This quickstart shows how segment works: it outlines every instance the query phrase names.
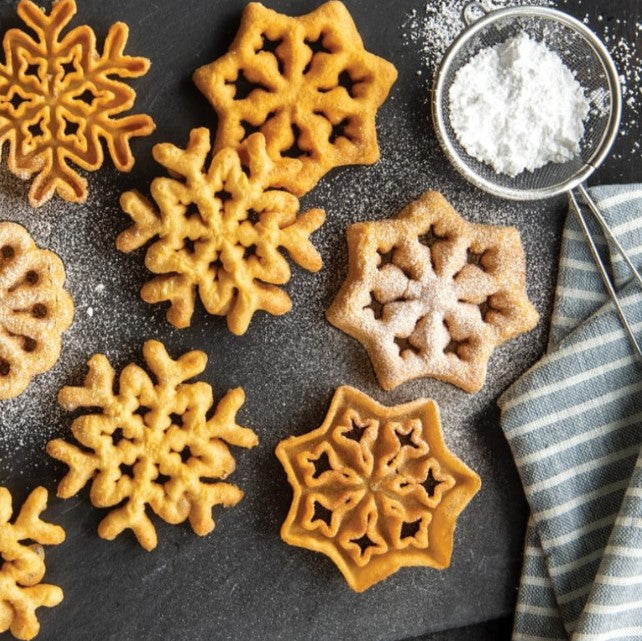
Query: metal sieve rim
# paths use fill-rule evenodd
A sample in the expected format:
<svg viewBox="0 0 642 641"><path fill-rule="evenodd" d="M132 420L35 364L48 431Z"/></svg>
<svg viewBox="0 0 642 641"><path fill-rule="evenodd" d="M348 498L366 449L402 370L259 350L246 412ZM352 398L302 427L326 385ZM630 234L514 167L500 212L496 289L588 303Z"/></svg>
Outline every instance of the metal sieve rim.
<svg viewBox="0 0 642 641"><path fill-rule="evenodd" d="M534 200L547 198L569 191L587 179L602 162L610 150L618 131L621 116L622 102L618 73L614 63L605 46L589 28L577 19L559 10L546 7L530 7L521 6L493 10L464 29L449 47L435 74L432 89L431 109L433 122L437 138L444 152L457 171L478 188L497 196L513 200ZM611 98L611 108L608 123L601 140L596 146L587 162L570 178L560 184L534 189L525 189L503 186L481 176L462 159L447 133L446 122L448 115L442 107L447 103L444 101L445 79L456 57L467 42L474 36L498 20L509 17L521 18L530 16L551 18L578 32L586 40L602 63L606 72Z"/></svg>

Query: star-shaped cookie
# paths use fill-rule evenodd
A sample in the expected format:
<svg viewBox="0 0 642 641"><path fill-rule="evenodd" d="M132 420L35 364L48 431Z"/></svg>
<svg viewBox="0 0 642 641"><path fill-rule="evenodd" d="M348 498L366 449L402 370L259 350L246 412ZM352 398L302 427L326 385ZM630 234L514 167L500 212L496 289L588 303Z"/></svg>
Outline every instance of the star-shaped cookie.
<svg viewBox="0 0 642 641"><path fill-rule="evenodd" d="M450 563L456 519L480 487L480 478L447 449L443 440L438 407L434 401L423 399L392 407L383 406L354 388L345 386L337 389L323 424L309 433L280 441L275 452L284 467L293 490L292 505L281 530L281 536L286 543L324 553L334 561L353 590L361 592L405 566L447 567Z"/></svg>
<svg viewBox="0 0 642 641"><path fill-rule="evenodd" d="M525 287L525 258L518 231L514 228L470 223L464 220L438 192L427 192L400 212L397 219L356 223L348 228L349 269L347 278L325 315L330 322L361 342L368 352L380 384L385 389L391 389L410 379L427 376L452 383L469 392L478 391L484 384L489 357L496 346L521 333L532 329L538 322L538 313L528 299Z"/></svg>
<svg viewBox="0 0 642 641"><path fill-rule="evenodd" d="M193 76L194 82L209 100L219 117L215 151L226 147L239 148L252 133L260 131L266 137L268 153L278 168L275 185L300 196L308 192L328 170L334 167L352 164L373 164L379 157L375 125L376 111L384 101L397 76L396 70L391 63L366 51L353 20L343 3L333 0L322 5L307 15L292 17L280 14L256 2L249 3L245 8L239 30L228 52L215 61L198 69ZM288 169L288 160L296 157L303 164L294 176Z"/></svg>

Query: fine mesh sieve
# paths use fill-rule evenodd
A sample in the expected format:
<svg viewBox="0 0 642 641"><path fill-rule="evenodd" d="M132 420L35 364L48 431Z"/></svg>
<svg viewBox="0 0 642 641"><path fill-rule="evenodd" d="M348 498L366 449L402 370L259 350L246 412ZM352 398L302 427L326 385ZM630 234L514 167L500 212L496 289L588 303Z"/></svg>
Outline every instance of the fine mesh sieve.
<svg viewBox="0 0 642 641"><path fill-rule="evenodd" d="M447 157L462 175L479 188L497 196L514 200L536 200L567 192L576 212L605 285L619 313L637 356L642 358L642 351L623 310L619 299L591 235L577 198L577 193L584 200L609 239L613 242L641 286L642 278L607 224L583 184L605 158L617 134L621 112L621 93L617 70L606 48L590 29L574 18L558 10L545 7L523 6L488 10L481 2L471 2L466 6L463 16L468 26L449 47L435 75L432 92L432 115L437 137ZM513 177L495 172L492 167L471 157L460 144L450 123L449 110L449 91L457 73L481 49L499 44L522 32L544 44L558 55L583 87L591 103L591 109L584 123L585 131L577 158L563 163L550 163L532 172L525 171ZM486 14L475 21L480 12Z"/></svg>
<svg viewBox="0 0 642 641"><path fill-rule="evenodd" d="M616 68L604 46L588 28L577 20L560 11L543 7L514 7L494 10L470 25L455 41L448 50L435 76L432 101L433 118L437 134L444 151L454 165L466 178L479 187L501 197L518 200L530 200L548 197L567 191L586 179L602 161L610 148L618 130L621 108L621 95ZM520 33L525 31L531 38L544 43L552 51L556 52L568 68L573 71L592 103L578 157L565 163L549 163L533 172L525 171L514 177L495 173L491 166L470 157L459 143L450 124L448 92L457 72L463 66L481 49L498 44Z"/></svg>

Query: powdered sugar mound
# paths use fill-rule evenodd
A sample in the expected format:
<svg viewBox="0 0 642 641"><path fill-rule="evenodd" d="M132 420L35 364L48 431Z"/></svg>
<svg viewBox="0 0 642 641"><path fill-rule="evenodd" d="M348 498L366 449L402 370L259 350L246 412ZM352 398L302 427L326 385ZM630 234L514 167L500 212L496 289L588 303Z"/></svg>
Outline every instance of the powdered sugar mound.
<svg viewBox="0 0 642 641"><path fill-rule="evenodd" d="M449 91L450 120L458 140L470 155L492 166L496 172L514 176L526 170L532 171L551 162L565 162L575 157L580 151L580 142L584 134L583 122L589 112L590 104L584 90L557 54L547 48L545 44L532 39L524 32L503 42L481 50L457 72Z"/></svg>

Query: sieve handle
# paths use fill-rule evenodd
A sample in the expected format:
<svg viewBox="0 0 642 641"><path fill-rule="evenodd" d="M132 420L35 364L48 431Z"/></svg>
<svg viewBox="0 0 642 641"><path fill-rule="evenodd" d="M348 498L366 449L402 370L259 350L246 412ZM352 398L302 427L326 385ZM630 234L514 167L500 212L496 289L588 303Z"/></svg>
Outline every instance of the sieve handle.
<svg viewBox="0 0 642 641"><path fill-rule="evenodd" d="M590 195L582 183L577 188L577 190L604 232L607 237L613 244L631 271L634 277L638 282L642 287L642 277L625 250L622 246L602 215L597 204Z"/></svg>
<svg viewBox="0 0 642 641"><path fill-rule="evenodd" d="M621 319L638 359L642 359L642 350L636 338L608 274L592 236L581 208L574 191L569 191L569 197L575 209L579 221L585 236L588 242L591 253L606 288L612 300ZM596 205L584 187L581 184L577 191L588 199L592 204L591 211L595 208L599 216L603 220ZM608 226L604 220L605 232L613 239L613 235L610 229L606 232ZM634 268L634 272L639 276ZM625 253L622 248L623 256Z"/></svg>
<svg viewBox="0 0 642 641"><path fill-rule="evenodd" d="M462 19L466 26L470 26L479 19L494 10L502 8L506 6L506 0L473 0L465 5L462 11Z"/></svg>

